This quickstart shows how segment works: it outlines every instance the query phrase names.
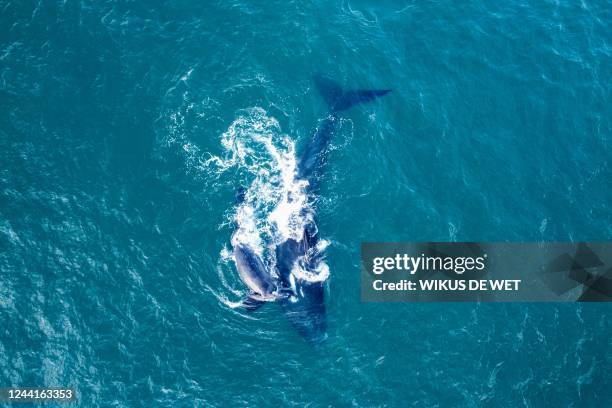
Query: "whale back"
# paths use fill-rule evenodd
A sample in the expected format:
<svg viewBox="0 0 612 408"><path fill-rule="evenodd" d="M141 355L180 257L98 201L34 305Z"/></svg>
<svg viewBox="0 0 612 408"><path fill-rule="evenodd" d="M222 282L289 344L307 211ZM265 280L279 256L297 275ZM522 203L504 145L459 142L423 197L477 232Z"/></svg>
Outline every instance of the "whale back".
<svg viewBox="0 0 612 408"><path fill-rule="evenodd" d="M234 255L237 269L243 282L248 286L251 291L262 296L270 296L276 289L276 285L272 276L267 270L265 266L257 254L250 248L243 244L239 244L234 247Z"/></svg>

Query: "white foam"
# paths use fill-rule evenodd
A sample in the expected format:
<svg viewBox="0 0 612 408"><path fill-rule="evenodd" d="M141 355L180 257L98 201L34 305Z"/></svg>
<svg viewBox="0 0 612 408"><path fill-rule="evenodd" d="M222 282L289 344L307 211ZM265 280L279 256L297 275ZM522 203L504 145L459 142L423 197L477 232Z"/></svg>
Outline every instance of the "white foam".
<svg viewBox="0 0 612 408"><path fill-rule="evenodd" d="M296 262L293 267L291 272L293 276L298 279L309 282L322 282L328 279L330 273L328 265L324 262L320 261L314 269L304 269L302 262Z"/></svg>
<svg viewBox="0 0 612 408"><path fill-rule="evenodd" d="M288 239L301 240L305 226L313 221L312 212L306 192L307 181L296 179L297 165L295 142L287 135L282 132L279 122L262 108L256 107L241 111L220 138L222 152L219 156L201 151L198 146L188 140L178 131L184 121L181 114L171 118L174 122L168 142L178 144L183 152L188 168L203 173L205 184L226 180L237 189L241 186L246 188L244 200L233 208L228 220L236 229L232 236L232 245L239 243L247 245L257 253L269 268L275 264L274 247ZM297 278L312 281L323 281L329 276L329 269L322 260L314 271L305 270L296 263L295 273ZM230 250L225 245L220 251L220 263L229 266L233 257ZM322 252L329 243L321 239L316 250ZM224 297L223 302L234 308L234 303ZM221 277L226 287L233 291L225 278ZM237 173L242 184L235 182ZM229 268L219 267L220 273Z"/></svg>
<svg viewBox="0 0 612 408"><path fill-rule="evenodd" d="M217 171L223 172L231 168L245 170L250 181L242 203L235 208L233 220L237 228L232 238L233 244L240 243L248 245L271 265L274 261L274 247L288 239L301 240L305 226L313 221L312 212L306 192L307 181L296 179L297 165L295 142L281 131L280 125L276 119L269 116L262 108L252 108L241 113L221 136L221 144L226 152L223 158L212 156L207 163L217 166ZM330 273L322 261L319 271L295 271L303 278L310 280L325 280ZM322 239L317 249L321 251L329 244Z"/></svg>

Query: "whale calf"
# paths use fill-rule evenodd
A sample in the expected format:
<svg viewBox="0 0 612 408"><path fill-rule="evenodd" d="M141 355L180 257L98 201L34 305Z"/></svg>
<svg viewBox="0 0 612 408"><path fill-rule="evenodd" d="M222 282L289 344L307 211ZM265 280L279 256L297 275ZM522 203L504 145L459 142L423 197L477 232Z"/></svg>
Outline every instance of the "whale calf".
<svg viewBox="0 0 612 408"><path fill-rule="evenodd" d="M243 307L249 310L254 310L263 304L262 302L275 299L278 287L277 280L267 271L265 266L260 258L252 249L245 245L241 244L237 244L233 246L234 258L241 280L246 284L250 291L250 295L242 302Z"/></svg>
<svg viewBox="0 0 612 408"><path fill-rule="evenodd" d="M299 240L289 238L276 245L274 271L267 270L263 262L253 249L238 242L233 243L234 259L241 278L251 293L243 300L242 305L246 310L253 311L269 301L277 301L293 326L309 343L316 344L322 342L326 337L326 317L324 280L316 279L317 271L322 255L318 249L318 232L314 219L314 204L303 208L304 218L310 220L304 227ZM317 89L325 101L328 109L326 116L319 123L309 143L299 158L295 176L297 180L304 181L309 203L314 203L321 182L329 146L339 123L339 115L344 111L360 103L371 101L390 92L390 89L369 89L343 90L341 86L334 81L324 76L318 75L313 79Z"/></svg>

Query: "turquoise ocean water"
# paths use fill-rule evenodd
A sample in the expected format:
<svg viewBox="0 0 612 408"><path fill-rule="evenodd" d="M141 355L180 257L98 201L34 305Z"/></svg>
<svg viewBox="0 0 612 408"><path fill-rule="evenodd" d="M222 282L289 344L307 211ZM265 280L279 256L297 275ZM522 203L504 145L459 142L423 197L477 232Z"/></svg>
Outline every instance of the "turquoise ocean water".
<svg viewBox="0 0 612 408"><path fill-rule="evenodd" d="M154 1L1 1L0 9L0 386L75 386L78 407L257 406L508 406L612 407L612 328L608 304L364 304L359 299L359 246L362 241L567 241L612 239L611 129L612 5L609 1L476 2L426 1ZM231 261L230 239L237 217L251 225L251 239L264 254L276 208L298 155L327 109L311 83L316 73L324 73L348 87L392 87L392 94L342 114L316 203L319 234L326 244L328 337L323 347L311 348L290 325L274 304L247 315L233 307L246 292ZM253 191L253 214L237 210L233 196L240 185Z"/></svg>

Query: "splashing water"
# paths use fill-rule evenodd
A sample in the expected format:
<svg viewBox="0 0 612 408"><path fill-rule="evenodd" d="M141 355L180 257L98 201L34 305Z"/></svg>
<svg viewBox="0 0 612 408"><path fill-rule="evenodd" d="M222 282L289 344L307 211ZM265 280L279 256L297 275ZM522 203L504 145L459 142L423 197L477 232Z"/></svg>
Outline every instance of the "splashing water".
<svg viewBox="0 0 612 408"><path fill-rule="evenodd" d="M297 161L294 141L281 131L280 125L276 119L267 115L265 110L257 107L242 111L225 132L221 136L221 143L225 151L224 157L211 156L206 165L212 166L219 172L225 172L230 169L237 169L243 172L248 184L242 202L237 204L231 217L236 229L232 237L233 246L239 243L250 246L264 261L268 267L275 265L274 247L288 239L301 240L306 226L313 222L313 211L306 193L308 181L296 178L297 170ZM325 280L329 275L329 268L321 260L314 269L307 270L297 262L293 272L296 277L307 280ZM328 241L321 240L315 249L320 254L328 245ZM223 249L221 259L227 259L227 249Z"/></svg>

